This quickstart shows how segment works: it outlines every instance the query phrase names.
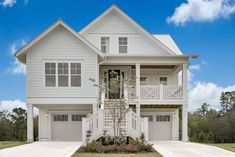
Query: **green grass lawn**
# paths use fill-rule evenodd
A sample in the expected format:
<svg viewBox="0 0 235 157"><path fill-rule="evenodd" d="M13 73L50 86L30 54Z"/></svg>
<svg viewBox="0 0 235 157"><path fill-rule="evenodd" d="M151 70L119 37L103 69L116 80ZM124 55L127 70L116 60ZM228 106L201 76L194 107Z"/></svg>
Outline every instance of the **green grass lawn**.
<svg viewBox="0 0 235 157"><path fill-rule="evenodd" d="M7 147L11 147L19 145L25 144L25 142L19 141L0 141L0 149L7 148Z"/></svg>
<svg viewBox="0 0 235 157"><path fill-rule="evenodd" d="M221 143L223 144L219 143L217 144L208 144L210 145L225 149L230 151L235 152L235 143Z"/></svg>
<svg viewBox="0 0 235 157"><path fill-rule="evenodd" d="M90 153L76 153L71 157L162 157L159 153L155 152L150 152L152 153L146 153L130 154L106 154Z"/></svg>

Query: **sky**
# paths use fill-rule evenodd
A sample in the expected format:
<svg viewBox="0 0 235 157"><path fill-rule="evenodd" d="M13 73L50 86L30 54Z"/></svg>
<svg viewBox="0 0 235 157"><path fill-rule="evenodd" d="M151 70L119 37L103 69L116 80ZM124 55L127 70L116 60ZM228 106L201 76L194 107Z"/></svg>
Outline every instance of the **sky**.
<svg viewBox="0 0 235 157"><path fill-rule="evenodd" d="M222 91L230 91L235 90L235 0L150 0L146 1L138 0L56 0L42 0L38 1L28 0L0 0L0 110L10 110L15 107L25 107L26 97L26 85L25 66L19 63L15 58L13 54L20 48L39 34L52 24L59 18L61 18L74 29L78 31L80 30L114 3L131 17L144 28L152 34L170 34L184 54L198 54L199 58L191 61L189 68L189 111L194 111L204 102L208 103L214 108L219 109L219 98Z"/></svg>

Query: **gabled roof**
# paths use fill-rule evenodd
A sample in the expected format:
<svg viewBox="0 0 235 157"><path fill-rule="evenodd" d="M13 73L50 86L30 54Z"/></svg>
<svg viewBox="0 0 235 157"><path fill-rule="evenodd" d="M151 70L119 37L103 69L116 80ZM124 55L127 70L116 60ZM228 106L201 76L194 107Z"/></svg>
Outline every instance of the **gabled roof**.
<svg viewBox="0 0 235 157"><path fill-rule="evenodd" d="M167 52L172 55L178 55L175 53L164 44L157 38L154 37L147 31L136 22L130 17L114 4L113 5L100 15L94 20L81 30L79 33L82 34L85 32L99 21L112 11L115 10L119 15L120 13L120 16L124 18L134 26L141 32L146 36L156 43L157 44L164 48L166 51Z"/></svg>
<svg viewBox="0 0 235 157"><path fill-rule="evenodd" d="M24 59L26 52L26 50L33 46L35 44L40 40L43 38L50 32L59 26L62 26L71 33L77 38L90 48L99 55L99 56L104 57L103 53L99 50L92 44L87 40L79 34L64 22L60 19L58 19L58 20L43 32L30 42L27 44L22 48L15 53L15 55L21 62L25 63L25 60L22 59L22 56Z"/></svg>
<svg viewBox="0 0 235 157"><path fill-rule="evenodd" d="M165 35L161 34L154 34L153 36L162 42L166 46L178 55L182 55L182 53L178 46L177 45L169 34L163 34Z"/></svg>

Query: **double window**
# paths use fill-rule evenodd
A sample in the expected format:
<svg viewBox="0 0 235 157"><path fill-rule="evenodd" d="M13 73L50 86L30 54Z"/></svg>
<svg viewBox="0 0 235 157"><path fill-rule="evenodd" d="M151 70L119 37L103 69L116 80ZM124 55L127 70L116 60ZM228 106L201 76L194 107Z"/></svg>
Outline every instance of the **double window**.
<svg viewBox="0 0 235 157"><path fill-rule="evenodd" d="M48 87L80 87L81 85L81 63L73 63L60 62L56 63L45 63L45 86Z"/></svg>
<svg viewBox="0 0 235 157"><path fill-rule="evenodd" d="M109 42L110 38L108 37L101 37L101 52L106 53L110 52L109 51Z"/></svg>
<svg viewBox="0 0 235 157"><path fill-rule="evenodd" d="M119 37L119 53L127 53L127 43L128 45L127 37Z"/></svg>

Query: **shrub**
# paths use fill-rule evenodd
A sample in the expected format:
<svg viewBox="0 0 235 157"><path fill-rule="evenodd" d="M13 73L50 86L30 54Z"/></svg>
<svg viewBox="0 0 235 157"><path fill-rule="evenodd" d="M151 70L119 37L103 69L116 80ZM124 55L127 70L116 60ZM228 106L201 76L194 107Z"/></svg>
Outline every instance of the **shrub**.
<svg viewBox="0 0 235 157"><path fill-rule="evenodd" d="M110 145L104 144L103 146L102 141L93 141L89 143L85 146L80 147L78 151L79 152L84 152L101 153L117 153L115 152L122 153L132 153L147 152L151 152L155 151L152 146L152 144L148 144L144 139L144 138L138 138L134 140L132 140L130 144L123 143L115 144L117 145L111 144Z"/></svg>

